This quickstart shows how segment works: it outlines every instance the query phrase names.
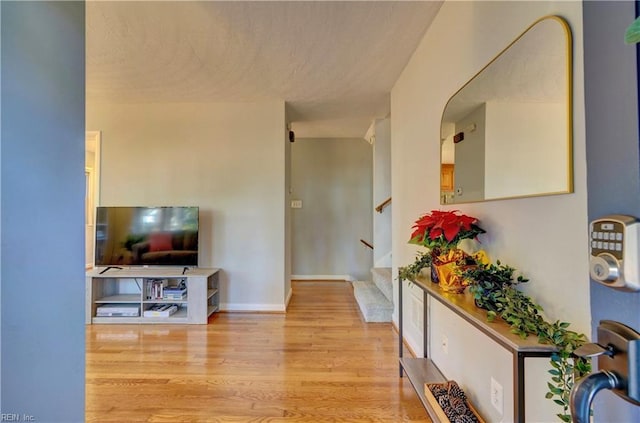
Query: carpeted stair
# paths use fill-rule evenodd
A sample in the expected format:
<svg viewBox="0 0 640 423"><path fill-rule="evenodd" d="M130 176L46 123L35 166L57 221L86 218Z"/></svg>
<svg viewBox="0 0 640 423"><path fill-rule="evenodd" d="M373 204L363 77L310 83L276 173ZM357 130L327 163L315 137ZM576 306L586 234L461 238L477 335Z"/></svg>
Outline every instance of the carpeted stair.
<svg viewBox="0 0 640 423"><path fill-rule="evenodd" d="M372 268L371 271L373 281L354 281L353 284L355 298L360 308L362 314L366 322L391 322L393 309L392 294L392 276L391 268Z"/></svg>

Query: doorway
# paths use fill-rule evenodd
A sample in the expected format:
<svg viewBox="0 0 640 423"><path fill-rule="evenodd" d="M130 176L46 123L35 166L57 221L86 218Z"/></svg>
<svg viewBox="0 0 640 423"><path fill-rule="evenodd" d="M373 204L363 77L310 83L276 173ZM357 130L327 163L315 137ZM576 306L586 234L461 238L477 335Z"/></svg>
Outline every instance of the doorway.
<svg viewBox="0 0 640 423"><path fill-rule="evenodd" d="M87 131L85 141L85 181L86 185L85 192L85 264L87 269L92 268L93 264L95 240L95 213L96 207L99 203L99 189L100 185L99 181L100 171L100 147L101 135L100 131Z"/></svg>

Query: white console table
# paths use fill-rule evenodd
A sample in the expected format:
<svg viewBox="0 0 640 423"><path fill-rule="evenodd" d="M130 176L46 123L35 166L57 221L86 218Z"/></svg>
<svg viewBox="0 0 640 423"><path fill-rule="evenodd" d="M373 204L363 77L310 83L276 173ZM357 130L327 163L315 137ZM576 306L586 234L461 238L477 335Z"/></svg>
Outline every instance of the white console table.
<svg viewBox="0 0 640 423"><path fill-rule="evenodd" d="M423 291L424 307L424 331L423 335L424 349L424 357L420 358L403 357L403 309L402 305L404 280L399 277L399 340L400 362L400 377L406 374L429 415L434 421L438 421L435 413L425 396L424 391L425 383L438 383L447 380L428 356L429 323L428 304L430 298L441 303L512 354L513 382L514 392L513 421L519 423L525 423L525 359L531 357L549 357L557 349L551 345L538 343L537 338L532 335L524 339L512 333L508 324L500 319L488 324L486 311L475 306L473 296L468 292L461 294L453 294L445 292L427 278L420 278L410 281Z"/></svg>
<svg viewBox="0 0 640 423"><path fill-rule="evenodd" d="M123 269L113 268L101 273L100 269L89 271L86 276L86 324L109 323L150 323L207 324L209 316L219 310L219 268L189 268L185 272L180 268L127 268ZM148 298L145 292L145 284L157 279L166 280L171 286L182 282L186 284L187 291L186 298L178 300L170 299ZM138 308L138 316L96 316L97 308L107 304ZM179 306L177 312L167 317L144 317L143 312L156 304L175 304Z"/></svg>

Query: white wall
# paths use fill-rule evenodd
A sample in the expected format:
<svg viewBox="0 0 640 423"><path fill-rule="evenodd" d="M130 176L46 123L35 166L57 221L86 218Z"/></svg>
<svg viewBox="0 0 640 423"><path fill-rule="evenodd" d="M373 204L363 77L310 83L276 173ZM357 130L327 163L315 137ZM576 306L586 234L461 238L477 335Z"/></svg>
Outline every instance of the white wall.
<svg viewBox="0 0 640 423"><path fill-rule="evenodd" d="M292 199L302 200L302 208L292 209L292 260L294 277L350 277L360 280L370 280L370 269L373 263L373 252L360 243L360 238L371 243L372 235L372 146L361 138L342 139L338 138L304 138L296 140L292 147Z"/></svg>
<svg viewBox="0 0 640 423"><path fill-rule="evenodd" d="M456 122L455 133L464 132L464 139L460 142L454 144L455 167L454 180L454 201L459 202L477 201L483 199L485 195L485 177L484 179L485 166L486 112L486 104L482 104L466 116ZM476 130L466 130L473 125Z"/></svg>
<svg viewBox="0 0 640 423"><path fill-rule="evenodd" d="M558 134L567 134L566 105L558 103L510 103L486 102L485 155L485 199L491 199L518 196L524 193L554 193L566 191L568 178L567 166L569 155L565 136L559 143Z"/></svg>
<svg viewBox="0 0 640 423"><path fill-rule="evenodd" d="M573 329L590 334L589 294L587 264L587 234L585 143L583 95L584 89L582 62L582 6L580 2L464 2L448 1L443 6L391 93L392 123L392 189L394 200L393 228L393 268L413 262L416 248L407 244L411 226L418 216L433 209L439 209L439 190L440 122L442 110L449 98L480 69L535 20L549 14L559 14L568 20L573 32L574 60L573 104L574 144L574 194L465 204L454 206L467 214L478 217L488 233L480 238L493 260L498 259L521 270L531 281L526 289L544 308L549 318L570 321ZM498 346L488 346L488 350L476 351L469 342L462 342L469 353L458 359L439 357L437 364L447 369L463 365L462 360L485 369L487 373L499 375L504 363L496 357L502 353ZM557 409L545 398L543 388L527 397L527 421L555 421ZM488 391L489 381L481 382L460 374L459 382L474 395ZM472 339L476 334L473 328L454 326L448 330L450 340ZM436 330L450 322L450 316L432 309L430 325ZM538 386L546 374L540 371L529 371L536 365L527 364L527 383ZM491 417L488 421L497 421L488 403L484 401L481 410ZM417 353L421 354L423 345L411 345ZM506 390L511 388L509 380L500 381ZM510 421L513 416L504 416L504 421ZM410 338L420 339L420 335L414 334Z"/></svg>
<svg viewBox="0 0 640 423"><path fill-rule="evenodd" d="M200 247L199 266L204 267L220 267L223 271L221 279L221 308L228 310L284 310L286 277L285 212L285 109L283 101L262 103L188 104L87 105L87 129L102 130L101 205L194 205L200 207Z"/></svg>
<svg viewBox="0 0 640 423"><path fill-rule="evenodd" d="M291 193L291 149L292 145L289 139L289 124L288 113L285 107L285 137L284 141L285 163L285 168L284 205L283 203L284 211L285 248L284 252L285 264L284 270L285 274L284 299L286 309L293 293L291 284L292 264L292 215L290 207Z"/></svg>
<svg viewBox="0 0 640 423"><path fill-rule="evenodd" d="M451 135L447 135L442 141L441 150L441 164L455 164L455 145L453 141L453 132Z"/></svg>
<svg viewBox="0 0 640 423"><path fill-rule="evenodd" d="M375 133L375 141L373 145L373 209L389 198L391 197L391 157L390 118L386 118L374 121ZM373 229L374 263L376 267L391 267L391 222L392 208L393 202L380 213L373 210Z"/></svg>

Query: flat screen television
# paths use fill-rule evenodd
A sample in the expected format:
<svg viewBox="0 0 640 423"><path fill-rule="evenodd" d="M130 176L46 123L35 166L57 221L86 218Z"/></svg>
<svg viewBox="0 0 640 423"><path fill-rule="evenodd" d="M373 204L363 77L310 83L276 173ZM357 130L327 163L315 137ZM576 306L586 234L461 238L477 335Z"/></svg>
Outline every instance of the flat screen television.
<svg viewBox="0 0 640 423"><path fill-rule="evenodd" d="M199 207L106 207L97 207L95 225L95 266L198 266L198 257Z"/></svg>

